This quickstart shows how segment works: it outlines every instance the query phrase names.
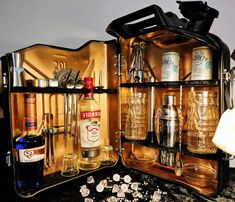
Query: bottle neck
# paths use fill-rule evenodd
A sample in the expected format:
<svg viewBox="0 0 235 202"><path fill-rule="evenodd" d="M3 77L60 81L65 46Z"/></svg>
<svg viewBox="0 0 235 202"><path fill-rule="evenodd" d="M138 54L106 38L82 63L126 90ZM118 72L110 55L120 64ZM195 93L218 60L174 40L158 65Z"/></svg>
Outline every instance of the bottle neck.
<svg viewBox="0 0 235 202"><path fill-rule="evenodd" d="M84 98L90 100L88 99L93 99L94 92L93 79L92 77L85 77L84 80L84 88L90 91L87 93L85 93Z"/></svg>
<svg viewBox="0 0 235 202"><path fill-rule="evenodd" d="M27 134L31 133L35 133L37 129L37 117L36 98L36 94L25 94L24 97L24 117L23 124L24 130Z"/></svg>
<svg viewBox="0 0 235 202"><path fill-rule="evenodd" d="M84 98L88 100L93 99L94 99L94 95L93 91L90 92L85 94L84 97Z"/></svg>

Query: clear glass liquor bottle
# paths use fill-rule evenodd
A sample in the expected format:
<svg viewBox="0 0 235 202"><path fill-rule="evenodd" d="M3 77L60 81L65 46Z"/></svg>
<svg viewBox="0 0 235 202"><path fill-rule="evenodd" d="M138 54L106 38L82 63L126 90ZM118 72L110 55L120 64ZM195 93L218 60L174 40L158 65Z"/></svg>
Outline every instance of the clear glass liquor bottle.
<svg viewBox="0 0 235 202"><path fill-rule="evenodd" d="M93 94L93 78L91 77L85 77L84 80L84 88L88 89L90 92L84 94L84 98L79 102L80 112L80 143L79 162L79 166L81 170L93 170L98 168L101 164L99 155L100 153L100 122L101 112L99 103L94 99Z"/></svg>
<svg viewBox="0 0 235 202"><path fill-rule="evenodd" d="M16 162L16 175L18 188L21 190L29 190L38 188L41 186L43 177L44 155L45 141L43 136L37 132L37 123L36 100L36 94L24 94L24 111L23 128L23 132L19 135L14 138L14 142Z"/></svg>

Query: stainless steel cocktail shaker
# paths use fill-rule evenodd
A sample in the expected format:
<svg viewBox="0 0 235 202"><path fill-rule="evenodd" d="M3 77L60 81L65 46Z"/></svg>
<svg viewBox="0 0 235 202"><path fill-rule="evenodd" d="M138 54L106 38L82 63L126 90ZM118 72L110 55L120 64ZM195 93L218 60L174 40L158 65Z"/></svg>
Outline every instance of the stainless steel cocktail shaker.
<svg viewBox="0 0 235 202"><path fill-rule="evenodd" d="M159 109L157 115L157 121L156 119L157 128L158 144L164 147L169 148L173 148L175 145L178 139L179 129L179 118L177 109L176 104L176 99L175 95L164 95L163 98L163 104ZM170 166L174 166L175 164L175 153L167 151L168 150L161 150L160 153L160 163L164 165Z"/></svg>

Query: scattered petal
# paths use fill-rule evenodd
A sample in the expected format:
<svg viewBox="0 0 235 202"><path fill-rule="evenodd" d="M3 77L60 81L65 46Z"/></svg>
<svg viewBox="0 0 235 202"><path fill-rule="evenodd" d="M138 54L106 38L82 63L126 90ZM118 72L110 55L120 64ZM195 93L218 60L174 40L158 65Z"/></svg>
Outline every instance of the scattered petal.
<svg viewBox="0 0 235 202"><path fill-rule="evenodd" d="M83 197L87 197L90 193L90 190L85 186L87 185L84 185L80 187L80 192Z"/></svg>
<svg viewBox="0 0 235 202"><path fill-rule="evenodd" d="M114 184L112 189L112 193L117 193L120 189L118 185L116 184Z"/></svg>
<svg viewBox="0 0 235 202"><path fill-rule="evenodd" d="M96 187L97 192L103 192L104 188L103 184L101 183L99 183Z"/></svg>
<svg viewBox="0 0 235 202"><path fill-rule="evenodd" d="M107 179L103 179L105 180L101 180L100 183L101 184L106 188L108 186L108 182Z"/></svg>
<svg viewBox="0 0 235 202"><path fill-rule="evenodd" d="M121 190L124 192L128 192L129 185L125 184L122 184L121 186Z"/></svg>
<svg viewBox="0 0 235 202"><path fill-rule="evenodd" d="M87 183L90 184L96 183L95 182L94 177L93 176L89 176L87 179Z"/></svg>
<svg viewBox="0 0 235 202"><path fill-rule="evenodd" d="M117 202L119 200L114 196L110 196L112 197L107 198L107 202Z"/></svg>
<svg viewBox="0 0 235 202"><path fill-rule="evenodd" d="M125 198L125 194L123 190L119 190L117 193L117 197L121 198Z"/></svg>
<svg viewBox="0 0 235 202"><path fill-rule="evenodd" d="M113 176L113 180L117 182L118 181L120 181L120 175L118 174L114 174Z"/></svg>
<svg viewBox="0 0 235 202"><path fill-rule="evenodd" d="M85 198L84 202L93 202L93 199L89 198Z"/></svg>
<svg viewBox="0 0 235 202"><path fill-rule="evenodd" d="M131 189L135 191L137 191L140 183L136 182L133 182L131 185Z"/></svg>
<svg viewBox="0 0 235 202"><path fill-rule="evenodd" d="M125 175L124 178L124 182L126 183L130 183L132 179L129 175Z"/></svg>

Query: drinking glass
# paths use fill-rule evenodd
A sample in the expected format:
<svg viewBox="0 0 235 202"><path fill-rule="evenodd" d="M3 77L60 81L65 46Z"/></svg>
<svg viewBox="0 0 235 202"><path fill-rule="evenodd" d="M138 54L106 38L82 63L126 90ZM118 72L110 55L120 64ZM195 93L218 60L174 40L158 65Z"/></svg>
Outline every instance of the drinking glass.
<svg viewBox="0 0 235 202"><path fill-rule="evenodd" d="M114 164L115 160L114 159L114 153L112 145L106 145L102 147L101 148L101 164L104 165L110 165Z"/></svg>
<svg viewBox="0 0 235 202"><path fill-rule="evenodd" d="M213 144L212 139L214 135L218 122L219 118L219 114L218 97L217 92L213 91L190 91L188 97L188 109L187 116L188 134L187 141L188 147L187 145L188 150L194 153L207 154L217 153L217 147Z"/></svg>
<svg viewBox="0 0 235 202"><path fill-rule="evenodd" d="M61 171L61 175L65 177L72 177L78 174L79 173L78 164L78 159L77 154L73 153L68 153L63 156L63 167Z"/></svg>
<svg viewBox="0 0 235 202"><path fill-rule="evenodd" d="M138 93L131 93L127 98L127 115L125 127L125 137L130 140L145 140L147 133L147 119L148 121L147 112L147 100L146 93L140 92L136 92Z"/></svg>

